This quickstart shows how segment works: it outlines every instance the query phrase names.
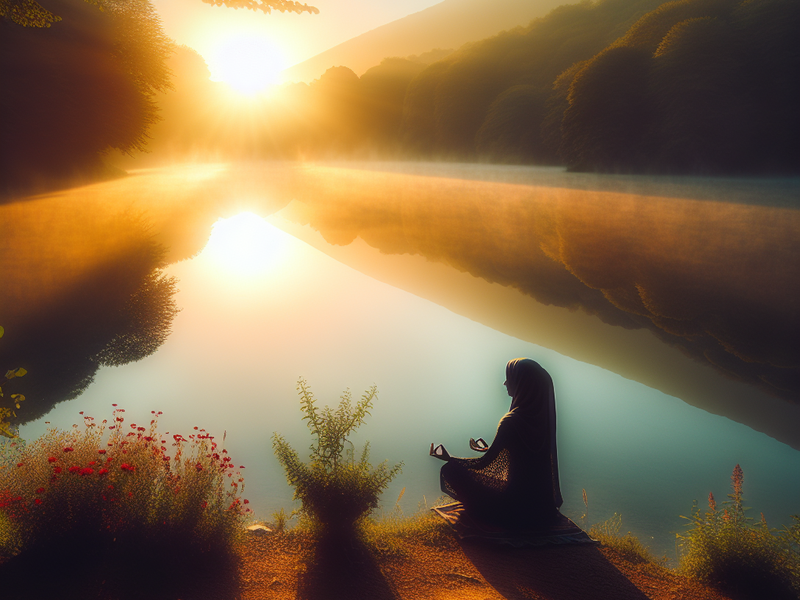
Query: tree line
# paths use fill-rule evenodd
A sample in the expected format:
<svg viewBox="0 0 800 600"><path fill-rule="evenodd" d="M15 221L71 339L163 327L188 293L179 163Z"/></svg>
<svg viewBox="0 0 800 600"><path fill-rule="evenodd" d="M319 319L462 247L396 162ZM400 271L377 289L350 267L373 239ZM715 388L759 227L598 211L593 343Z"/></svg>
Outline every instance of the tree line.
<svg viewBox="0 0 800 600"><path fill-rule="evenodd" d="M165 35L149 1L103 0L103 12L81 0L52 0L48 5L65 18L56 28L33 30L3 20L1 67L7 91L1 98L3 145L0 161L6 186L21 178L65 173L97 163L100 154L112 147L129 153L147 149L178 155L219 158L376 157L567 165L570 169L612 172L729 173L796 173L800 167L800 123L796 106L800 97L800 3L792 0L603 0L561 6L529 24L452 51L437 50L419 57L389 57L359 77L345 66L334 66L311 84L291 84L243 109L222 98L221 84L210 82L204 60L188 48L177 48Z"/></svg>
<svg viewBox="0 0 800 600"><path fill-rule="evenodd" d="M800 167L800 124L795 107L800 99L800 36L796 36L800 4L792 0L679 0L662 4L660 0L602 0L562 6L530 24L466 46L455 52L439 51L422 57L388 58L359 77L345 66L333 67L311 84L289 84L255 110L258 117L235 115L220 123L225 110L206 107L204 116L187 112L188 99L172 112L185 121L182 147L200 147L235 156L286 158L344 156L489 161L507 163L566 165L574 170L664 173L796 173Z"/></svg>

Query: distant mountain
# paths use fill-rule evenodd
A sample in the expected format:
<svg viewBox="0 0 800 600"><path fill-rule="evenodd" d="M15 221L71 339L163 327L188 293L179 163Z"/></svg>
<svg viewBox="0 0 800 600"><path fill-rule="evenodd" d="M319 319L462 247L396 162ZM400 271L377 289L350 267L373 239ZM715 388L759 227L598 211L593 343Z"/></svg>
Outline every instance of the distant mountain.
<svg viewBox="0 0 800 600"><path fill-rule="evenodd" d="M359 76L386 57L418 55L437 48L457 48L467 42L480 40L504 30L527 24L533 19L544 15L557 6L564 4L564 0L445 0L440 3L362 34L283 71L284 81L309 82L318 78L329 68L335 66L347 66Z"/></svg>

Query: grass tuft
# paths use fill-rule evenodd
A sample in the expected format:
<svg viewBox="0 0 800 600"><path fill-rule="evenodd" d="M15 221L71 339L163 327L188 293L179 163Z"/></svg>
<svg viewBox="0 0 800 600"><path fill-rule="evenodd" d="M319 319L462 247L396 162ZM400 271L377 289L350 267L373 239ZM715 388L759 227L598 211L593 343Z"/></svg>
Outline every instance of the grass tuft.
<svg viewBox="0 0 800 600"><path fill-rule="evenodd" d="M629 532L623 535L620 534L622 519L621 515L616 513L606 521L594 525L590 528L589 535L600 542L605 546L612 548L621 554L628 560L634 563L651 563L664 567L667 561L666 557L659 559L655 558L646 546L641 543L638 538Z"/></svg>

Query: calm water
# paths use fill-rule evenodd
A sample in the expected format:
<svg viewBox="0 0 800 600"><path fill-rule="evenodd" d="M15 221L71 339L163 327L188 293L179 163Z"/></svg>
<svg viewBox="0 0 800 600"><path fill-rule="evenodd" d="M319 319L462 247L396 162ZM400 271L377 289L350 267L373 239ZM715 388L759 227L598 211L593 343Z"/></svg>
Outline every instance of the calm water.
<svg viewBox="0 0 800 600"><path fill-rule="evenodd" d="M375 383L380 392L372 416L357 437L371 442L373 461L404 462L403 470L382 499L389 510L404 487L401 505L406 514L438 500L438 462L427 455L430 442L443 442L454 455L468 455L469 437L490 439L509 402L503 386L505 361L522 355L536 359L551 372L556 386L559 454L565 514L577 520L583 514L582 489L589 495L588 525L621 513L624 529L634 532L658 554L674 555L675 537L694 499L703 504L710 491L721 501L729 491L729 476L737 462L745 473L745 497L755 519L762 512L772 527L789 523L789 515L800 512L800 451L730 419L706 412L640 383L549 349L501 332L351 268L320 250L327 242L307 225L302 232L279 212L266 220L239 216L219 223L204 250L192 258L170 264L167 271L179 279L177 303L182 309L174 321L173 333L155 354L126 366L102 368L91 386L77 399L59 404L49 414L20 428L21 437L35 439L47 426L70 427L81 410L100 419L110 416L112 402L126 408L129 420L146 421L151 410L164 411L160 429L185 433L197 425L219 436L227 432L227 446L237 463L245 465L246 493L258 517L269 520L274 510L292 507L291 492L271 451L271 434L280 431L302 453L311 440L301 421L295 386L298 377L305 376L319 401L334 402L346 387L357 395ZM250 207L265 215L280 209L281 202L266 211L254 194L224 187L218 191L225 199L198 224L200 240L209 234L208 224L220 216L231 217ZM180 193L174 183L156 192L160 205L150 195L157 228L166 229L163 205ZM390 259L365 245L362 252L377 264ZM48 207L59 199L40 201Z"/></svg>

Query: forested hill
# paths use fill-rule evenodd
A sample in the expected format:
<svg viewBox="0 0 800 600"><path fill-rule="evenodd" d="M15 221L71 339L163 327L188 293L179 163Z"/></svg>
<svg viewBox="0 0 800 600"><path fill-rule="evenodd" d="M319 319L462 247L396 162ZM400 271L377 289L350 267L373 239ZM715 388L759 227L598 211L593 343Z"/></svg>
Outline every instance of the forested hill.
<svg viewBox="0 0 800 600"><path fill-rule="evenodd" d="M419 55L436 48L455 49L467 42L479 40L497 33L529 22L533 18L542 16L560 4L562 0L445 0L428 8L379 27L353 38L284 71L284 80L296 82L309 82L320 77L329 67L345 65L359 75L380 62L383 57Z"/></svg>
<svg viewBox="0 0 800 600"><path fill-rule="evenodd" d="M658 0L603 0L560 7L526 28L505 33L463 49L421 72L410 84L405 99L401 135L405 146L416 153L520 162L565 163L572 168L609 171L682 172L796 172L800 166L800 131L797 107L800 100L800 4L794 0L681 0L658 6Z"/></svg>
<svg viewBox="0 0 800 600"><path fill-rule="evenodd" d="M562 6L526 25L468 45L434 62L408 58L388 58L359 77L348 67L332 67L310 84L287 85L276 98L263 104L260 128L254 129L252 118L240 126L229 122L224 136L205 136L204 144L235 155L296 157L367 156L424 158L566 165L573 169L618 172L725 174L786 174L800 171L800 125L796 108L800 99L800 3L795 0L680 0L663 4L658 0L602 0ZM185 126L184 131L202 132L208 128L200 121Z"/></svg>
<svg viewBox="0 0 800 600"><path fill-rule="evenodd" d="M654 173L739 174L797 174L800 169L800 4L797 0L680 0L660 5L660 0L601 0L561 6L529 24L468 45L446 55L430 53L423 57L387 58L360 76L346 66L330 67L317 81L284 86L271 96L236 105L218 84L210 83L203 59L189 48L180 48L174 56L149 3L110 2L114 10L99 11L82 0L47 0L65 19L51 30L31 30L4 22L0 45L0 69L9 92L0 96L6 118L0 127L4 143L0 156L1 190L28 186L32 179L89 170L110 147L129 152L148 147L151 161L190 156L195 159L364 157L465 160L564 165L576 170ZM126 35L135 25L147 35Z"/></svg>

